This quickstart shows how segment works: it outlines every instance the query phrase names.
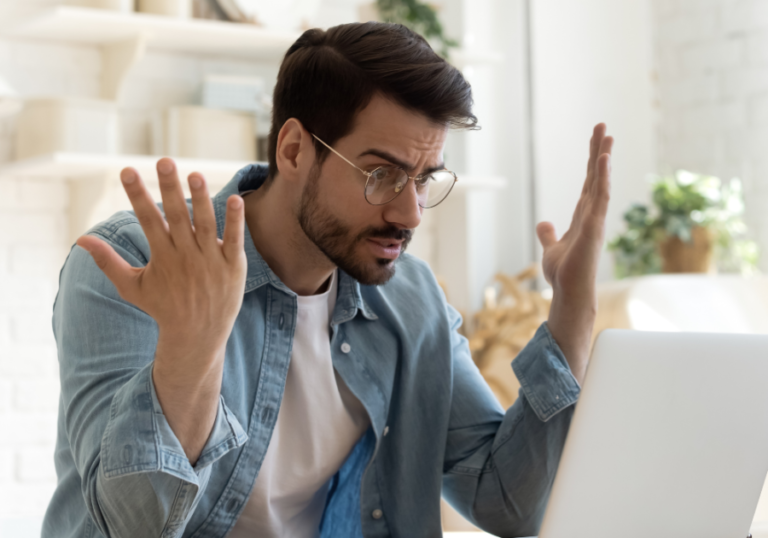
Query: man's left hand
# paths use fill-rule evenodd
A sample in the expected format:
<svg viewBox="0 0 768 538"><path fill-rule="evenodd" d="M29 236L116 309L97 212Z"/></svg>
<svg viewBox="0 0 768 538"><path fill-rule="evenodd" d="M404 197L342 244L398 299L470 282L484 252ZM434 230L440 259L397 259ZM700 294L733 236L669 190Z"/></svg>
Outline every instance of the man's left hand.
<svg viewBox="0 0 768 538"><path fill-rule="evenodd" d="M597 310L596 285L596 276L605 234L605 222L610 195L611 152L614 138L605 135L606 125L601 123L595 126L591 143L586 179L568 231L558 241L552 222L538 223L536 231L544 250L542 265L545 278L553 286L553 298L548 322L549 330L562 350L577 381L582 384L587 365L592 333Z"/></svg>

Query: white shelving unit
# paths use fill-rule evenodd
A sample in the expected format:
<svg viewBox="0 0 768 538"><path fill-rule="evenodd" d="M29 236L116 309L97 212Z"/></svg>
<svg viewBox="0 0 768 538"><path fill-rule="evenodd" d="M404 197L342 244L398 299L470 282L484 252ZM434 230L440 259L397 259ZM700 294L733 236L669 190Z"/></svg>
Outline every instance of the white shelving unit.
<svg viewBox="0 0 768 538"><path fill-rule="evenodd" d="M197 19L185 19L140 13L123 13L115 11L65 6L60 6L43 11L24 19L15 21L2 29L5 35L12 37L97 45L115 44L132 39L141 34L147 37L147 47L170 51L211 54L223 54L248 58L278 59L299 36L297 32L274 30L246 24Z"/></svg>
<svg viewBox="0 0 768 538"><path fill-rule="evenodd" d="M136 168L143 178L150 180L156 176L155 165L162 156L134 155L110 155L79 153L55 153L13 162L0 168L0 177L59 179L63 181L77 178L103 176L116 173L128 166ZM210 160L182 158L174 158L180 174L185 176L194 171L200 172L212 184L222 184L229 180L237 170L250 163L243 161Z"/></svg>
<svg viewBox="0 0 768 538"><path fill-rule="evenodd" d="M119 101L122 84L131 68L142 59L148 48L178 52L227 56L261 60L278 61L298 36L298 32L292 32L263 28L252 25L200 19L185 19L140 13L124 13L110 10L65 6L58 6L33 14L21 19L0 23L0 32L7 37L74 43L101 46L103 51L102 92L103 99Z"/></svg>

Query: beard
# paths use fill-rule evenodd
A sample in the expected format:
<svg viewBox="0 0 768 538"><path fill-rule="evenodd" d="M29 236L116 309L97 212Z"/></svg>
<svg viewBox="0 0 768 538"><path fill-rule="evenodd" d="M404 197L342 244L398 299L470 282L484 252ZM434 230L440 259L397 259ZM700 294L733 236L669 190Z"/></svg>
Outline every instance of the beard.
<svg viewBox="0 0 768 538"><path fill-rule="evenodd" d="M378 228L370 227L356 233L320 204L318 195L319 187L320 167L316 163L312 168L306 185L302 193L298 215L298 221L304 233L332 263L363 285L383 285L395 275L395 260L383 258L375 258L373 262L363 259L356 252L357 247L372 238L402 240L400 253L404 253L413 235L413 230L398 228L392 225Z"/></svg>

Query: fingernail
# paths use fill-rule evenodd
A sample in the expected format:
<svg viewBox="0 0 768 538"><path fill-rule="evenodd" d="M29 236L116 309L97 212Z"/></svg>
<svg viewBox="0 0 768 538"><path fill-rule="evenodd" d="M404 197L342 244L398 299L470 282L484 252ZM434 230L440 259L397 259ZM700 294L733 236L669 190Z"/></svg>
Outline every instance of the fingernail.
<svg viewBox="0 0 768 538"><path fill-rule="evenodd" d="M233 197L229 202L230 207L233 209L238 209L241 207L242 199L239 197Z"/></svg>
<svg viewBox="0 0 768 538"><path fill-rule="evenodd" d="M191 188L196 189L200 188L202 186L202 182L200 177L195 175L193 175L189 177L189 183Z"/></svg>
<svg viewBox="0 0 768 538"><path fill-rule="evenodd" d="M129 170L124 170L121 174L121 179L124 184L129 184L133 183L136 179L136 175L133 170L127 169Z"/></svg>
<svg viewBox="0 0 768 538"><path fill-rule="evenodd" d="M168 160L161 160L163 161L158 162L158 171L162 174L169 174L173 171L173 167L172 163Z"/></svg>

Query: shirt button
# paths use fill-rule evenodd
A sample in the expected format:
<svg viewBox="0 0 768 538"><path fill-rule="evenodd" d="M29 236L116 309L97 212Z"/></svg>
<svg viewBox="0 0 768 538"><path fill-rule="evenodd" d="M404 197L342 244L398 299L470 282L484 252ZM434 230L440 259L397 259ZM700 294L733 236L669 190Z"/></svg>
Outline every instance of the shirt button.
<svg viewBox="0 0 768 538"><path fill-rule="evenodd" d="M341 346L341 351L346 354L347 352L348 354L351 350L351 347L347 342L343 342Z"/></svg>
<svg viewBox="0 0 768 538"><path fill-rule="evenodd" d="M383 431L383 435L385 436L387 435L389 431L389 427L387 426L386 425Z"/></svg>
<svg viewBox="0 0 768 538"><path fill-rule="evenodd" d="M372 513L372 518L377 520L382 518L383 516L383 514L382 510L378 509L375 509Z"/></svg>
<svg viewBox="0 0 768 538"><path fill-rule="evenodd" d="M279 317L279 329L283 329L285 321L285 317L284 314L281 313Z"/></svg>

